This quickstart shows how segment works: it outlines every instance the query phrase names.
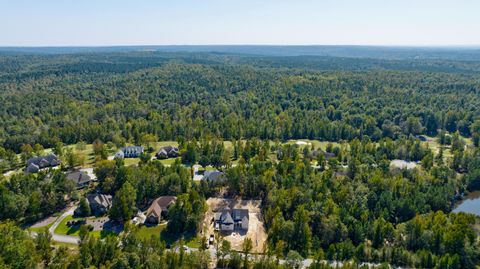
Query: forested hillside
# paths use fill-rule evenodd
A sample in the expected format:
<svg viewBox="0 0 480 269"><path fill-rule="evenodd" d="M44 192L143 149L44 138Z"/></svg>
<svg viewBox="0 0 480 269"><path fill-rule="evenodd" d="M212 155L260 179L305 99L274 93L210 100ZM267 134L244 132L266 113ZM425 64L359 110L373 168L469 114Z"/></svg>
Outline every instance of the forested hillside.
<svg viewBox="0 0 480 269"><path fill-rule="evenodd" d="M472 135L471 125L478 116L480 82L478 78L476 63L456 63L442 67L432 62L427 66L407 62L381 62L389 65L381 68L375 63L383 60L289 57L269 58L257 57L253 58L215 54L179 54L137 52L122 54L1 56L0 84L1 116L0 141L5 148L19 153L21 144L39 144L49 148L59 141L70 144L80 141L91 142L97 138L107 142L119 134L128 140L137 141L141 132L155 133L161 140L176 139L180 136L188 139L211 135L227 139L251 138L274 139L305 138L337 141L368 136L374 141L384 137L397 138L402 135L434 134L441 128L467 136ZM417 71L402 71L406 66Z"/></svg>
<svg viewBox="0 0 480 269"><path fill-rule="evenodd" d="M209 268L213 266L233 268L331 268L341 263L346 268L374 265L380 268L477 268L480 263L479 216L453 210L466 194L480 190L480 64L474 51L456 51L457 59L440 51L396 51L395 57L383 57L386 51L364 52L368 57L348 58L344 48L336 48L337 55L280 55L252 50L247 55L227 48L219 52L195 51L151 51L117 48L112 50L52 49L39 53L34 50L0 52L0 168L5 174L0 176L0 268ZM253 255L253 245L259 246L258 237L245 239L237 251L216 232L214 245L207 244L208 228L214 221L208 214L208 199L240 199L258 202L258 227L264 228L263 248ZM90 210L85 197L93 193L112 197L111 208L101 216L89 216L88 221L109 220L121 226L121 232L105 234L89 225L67 228L65 211L79 207ZM134 219L160 197L176 197L166 216L167 221L153 227L135 226ZM30 173L24 173L27 159L51 152L57 155L62 164ZM96 179L80 189L67 175L81 168L90 170ZM63 236L78 236L77 244L51 247L55 243L51 236L63 231ZM61 221L52 233L30 225L48 218ZM142 145L142 153L132 158L116 156L127 145ZM166 146L177 149L175 156L155 157ZM221 174L221 179L209 180L206 175L212 171ZM194 244L190 250L183 245Z"/></svg>

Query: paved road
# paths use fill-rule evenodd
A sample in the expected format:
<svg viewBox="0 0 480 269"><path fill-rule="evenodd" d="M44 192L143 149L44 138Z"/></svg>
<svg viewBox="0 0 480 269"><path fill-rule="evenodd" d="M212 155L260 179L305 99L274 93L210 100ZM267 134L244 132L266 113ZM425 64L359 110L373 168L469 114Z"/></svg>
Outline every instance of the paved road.
<svg viewBox="0 0 480 269"><path fill-rule="evenodd" d="M65 218L70 215L73 215L74 211L76 208L76 206L70 208L66 211L58 218L57 219L49 229L49 231L52 235L52 240L58 242L74 244L78 244L79 238L80 237L75 236L63 235L55 234L55 230L61 222Z"/></svg>

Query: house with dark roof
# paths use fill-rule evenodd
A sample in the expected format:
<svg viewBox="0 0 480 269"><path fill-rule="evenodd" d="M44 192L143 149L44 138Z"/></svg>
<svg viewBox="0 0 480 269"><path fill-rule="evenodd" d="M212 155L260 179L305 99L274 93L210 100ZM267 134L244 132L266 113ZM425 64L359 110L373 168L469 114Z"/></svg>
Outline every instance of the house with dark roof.
<svg viewBox="0 0 480 269"><path fill-rule="evenodd" d="M78 189L80 189L88 186L92 180L92 179L88 174L87 172L83 171L75 171L67 174L67 179L73 181L76 185Z"/></svg>
<svg viewBox="0 0 480 269"><path fill-rule="evenodd" d="M221 211L215 213L214 217L214 221L215 229L224 232L231 232L235 230L239 230L248 231L249 223L249 213L248 209L232 209L226 208Z"/></svg>
<svg viewBox="0 0 480 269"><path fill-rule="evenodd" d="M204 177L203 175L202 180L213 182L221 182L226 180L226 176L225 173L217 170L214 170L210 171L208 170L204 172Z"/></svg>
<svg viewBox="0 0 480 269"><path fill-rule="evenodd" d="M43 169L60 165L61 163L60 159L54 154L53 153L48 155L35 157L28 159L26 165L26 172L29 173L36 173Z"/></svg>
<svg viewBox="0 0 480 269"><path fill-rule="evenodd" d="M142 146L129 146L122 148L115 154L114 158L138 158L144 151L144 147Z"/></svg>
<svg viewBox="0 0 480 269"><path fill-rule="evenodd" d="M112 206L112 197L111 195L101 194L94 194L92 193L87 195L87 200L90 206L91 210L94 215L102 215L107 213L108 211Z"/></svg>
<svg viewBox="0 0 480 269"><path fill-rule="evenodd" d="M161 196L154 200L151 205L147 210L145 214L146 218L145 222L152 224L157 224L161 222L161 220L167 217L168 211L168 210L172 204L173 205L177 199L175 196Z"/></svg>
<svg viewBox="0 0 480 269"><path fill-rule="evenodd" d="M176 147L169 145L167 146L165 146L159 149L156 154L157 159L161 159L174 158L179 156L179 149Z"/></svg>
<svg viewBox="0 0 480 269"><path fill-rule="evenodd" d="M319 156L318 155L322 154L324 156L325 160L328 160L337 156L333 153L328 152L321 150L316 150L311 153L311 157L315 159Z"/></svg>

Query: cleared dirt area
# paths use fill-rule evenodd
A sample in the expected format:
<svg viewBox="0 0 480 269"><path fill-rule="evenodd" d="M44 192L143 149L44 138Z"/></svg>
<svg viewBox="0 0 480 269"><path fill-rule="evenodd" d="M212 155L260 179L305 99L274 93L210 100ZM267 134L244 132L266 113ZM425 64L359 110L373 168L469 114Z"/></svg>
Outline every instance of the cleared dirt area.
<svg viewBox="0 0 480 269"><path fill-rule="evenodd" d="M257 253L262 253L267 239L267 235L263 224L260 207L261 201L259 200L240 200L217 198L209 198L207 201L209 208L205 216L204 224L204 228L208 235L210 234L214 234L214 226L212 220L214 216L214 212L218 212L226 207L244 209L249 209L249 227L248 232L244 233L245 232L234 231L233 233L223 236L223 238L231 243L232 249L240 251L242 250L242 246L244 239L248 237L252 240L253 246L252 252Z"/></svg>

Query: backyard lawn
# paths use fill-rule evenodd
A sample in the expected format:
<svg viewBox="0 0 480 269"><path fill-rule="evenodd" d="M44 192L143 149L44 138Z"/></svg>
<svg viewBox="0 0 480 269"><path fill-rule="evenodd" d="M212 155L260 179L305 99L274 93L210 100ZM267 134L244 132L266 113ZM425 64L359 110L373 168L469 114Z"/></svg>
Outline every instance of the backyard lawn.
<svg viewBox="0 0 480 269"><path fill-rule="evenodd" d="M152 236L159 239L160 237L161 232L166 228L166 224L163 224L159 225L151 227L143 226L138 229L137 232L136 232L139 237L143 239L150 239Z"/></svg>

